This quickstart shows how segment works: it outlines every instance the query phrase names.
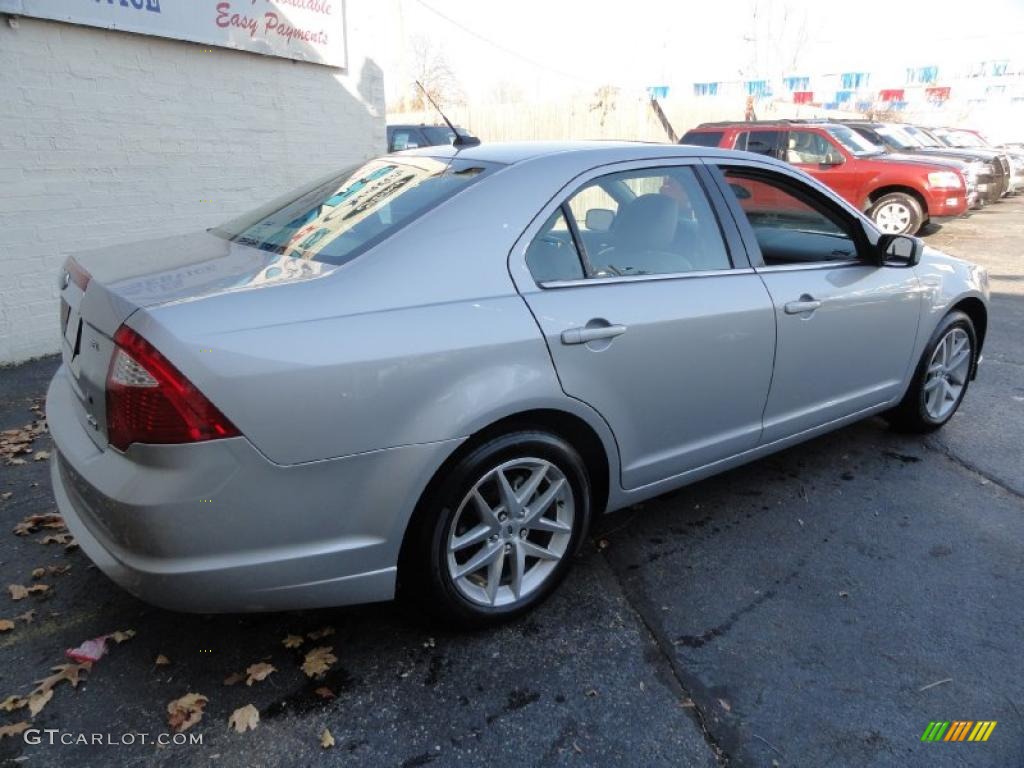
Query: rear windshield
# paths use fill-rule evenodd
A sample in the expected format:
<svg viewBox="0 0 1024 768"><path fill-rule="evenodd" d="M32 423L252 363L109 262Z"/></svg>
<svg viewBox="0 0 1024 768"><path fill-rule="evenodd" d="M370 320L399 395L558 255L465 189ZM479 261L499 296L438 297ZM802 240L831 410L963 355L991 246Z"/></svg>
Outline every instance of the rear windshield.
<svg viewBox="0 0 1024 768"><path fill-rule="evenodd" d="M493 164L425 157L408 157L398 161L393 158L379 159L330 175L209 231L228 240L277 254L336 265L349 261L494 170Z"/></svg>
<svg viewBox="0 0 1024 768"><path fill-rule="evenodd" d="M714 131L700 132L690 131L684 135L680 142L682 144L710 147L718 147L723 135L723 131Z"/></svg>

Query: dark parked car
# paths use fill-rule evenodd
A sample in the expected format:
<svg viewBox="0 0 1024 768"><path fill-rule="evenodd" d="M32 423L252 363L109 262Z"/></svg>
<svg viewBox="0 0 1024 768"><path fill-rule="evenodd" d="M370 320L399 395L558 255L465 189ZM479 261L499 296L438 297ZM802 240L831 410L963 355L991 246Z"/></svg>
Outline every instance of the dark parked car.
<svg viewBox="0 0 1024 768"><path fill-rule="evenodd" d="M1012 189L1011 181L1014 170L1011 165L1009 156L1001 150L978 147L970 148L958 147L949 141L943 138L933 130L914 125L903 125L904 130L925 146L934 151L946 153L952 151L961 152L967 155L975 155L993 159L1002 169L1006 177L1006 186L1001 194L1008 194Z"/></svg>
<svg viewBox="0 0 1024 768"><path fill-rule="evenodd" d="M841 124L846 125L863 136L869 141L885 148L890 158L917 159L925 158L934 162L948 163L961 170L976 193L975 199L971 201L973 207L979 207L997 201L1005 191L1007 184L1007 177L997 159L981 154L971 154L951 148L947 151L937 148L926 147L899 124L852 120L843 120Z"/></svg>
<svg viewBox="0 0 1024 768"><path fill-rule="evenodd" d="M894 159L886 156L884 149L872 143L847 126L828 122L791 120L706 123L686 133L679 143L744 150L789 162L830 187L860 210L866 212L883 232L890 234L915 234L929 221L960 216L968 210L970 190L964 174L938 161L932 162L922 159Z"/></svg>
<svg viewBox="0 0 1024 768"><path fill-rule="evenodd" d="M388 151L391 152L429 146L451 145L457 137L456 133L446 125L424 125L401 124L387 126L387 133ZM461 128L457 128L460 135L468 136Z"/></svg>
<svg viewBox="0 0 1024 768"><path fill-rule="evenodd" d="M1024 149L1007 146L996 146L984 139L978 131L963 129L936 128L931 129L931 133L944 143L950 147L966 151L996 152L1005 155L1008 161L1010 174L1008 194L1013 194L1024 191Z"/></svg>

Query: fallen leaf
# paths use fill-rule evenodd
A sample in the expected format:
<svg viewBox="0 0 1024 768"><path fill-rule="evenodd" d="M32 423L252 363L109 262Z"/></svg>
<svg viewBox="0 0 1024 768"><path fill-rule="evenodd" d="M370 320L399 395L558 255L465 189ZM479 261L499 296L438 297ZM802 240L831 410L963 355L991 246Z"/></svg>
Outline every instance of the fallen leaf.
<svg viewBox="0 0 1024 768"><path fill-rule="evenodd" d="M15 695L9 696L0 703L0 709L9 712L25 707L28 703L28 698Z"/></svg>
<svg viewBox="0 0 1024 768"><path fill-rule="evenodd" d="M719 698L718 701L722 707L726 712L731 712L731 705L724 699Z"/></svg>
<svg viewBox="0 0 1024 768"><path fill-rule="evenodd" d="M29 696L28 705L31 717L34 718L46 705L53 698L53 688L42 691L34 692Z"/></svg>
<svg viewBox="0 0 1024 768"><path fill-rule="evenodd" d="M325 728L320 737L320 743L322 748L327 749L332 747L335 745L335 741L329 729Z"/></svg>
<svg viewBox="0 0 1024 768"><path fill-rule="evenodd" d="M28 596L29 593L27 588L22 585L14 584L9 584L8 590L12 600L16 601L21 600Z"/></svg>
<svg viewBox="0 0 1024 768"><path fill-rule="evenodd" d="M5 501L13 496L13 492L7 491L9 492L6 492L0 493L0 500L4 500Z"/></svg>
<svg viewBox="0 0 1024 768"><path fill-rule="evenodd" d="M848 598L850 594L846 591L841 591L838 593L840 598Z"/></svg>
<svg viewBox="0 0 1024 768"><path fill-rule="evenodd" d="M100 660L107 652L107 648L106 644L107 636L105 635L82 642L78 647L66 650L66 656L77 662L84 662L91 663Z"/></svg>
<svg viewBox="0 0 1024 768"><path fill-rule="evenodd" d="M203 711L208 700L205 696L195 693L189 693L184 696L171 702L167 705L168 719L168 725L176 732L183 732L200 721L203 715Z"/></svg>
<svg viewBox="0 0 1024 768"><path fill-rule="evenodd" d="M250 686L255 682L264 680L269 675L277 670L272 665L262 662L260 662L249 666L246 670L247 677L245 685Z"/></svg>
<svg viewBox="0 0 1024 768"><path fill-rule="evenodd" d="M50 590L50 586L45 584L36 584L27 588L27 593L32 594L44 594Z"/></svg>
<svg viewBox="0 0 1024 768"><path fill-rule="evenodd" d="M46 451L37 451L33 456L33 461L42 461L50 459L50 452Z"/></svg>
<svg viewBox="0 0 1024 768"><path fill-rule="evenodd" d="M300 636L288 634L282 642L285 647L291 649L300 647L303 643L305 639Z"/></svg>
<svg viewBox="0 0 1024 768"><path fill-rule="evenodd" d="M336 696L333 691L329 688L325 686L322 686L315 689L314 693L321 697L323 699L328 700L336 698Z"/></svg>
<svg viewBox="0 0 1024 768"><path fill-rule="evenodd" d="M168 657L162 654L158 654L154 662L155 666L163 666L168 665L171 663Z"/></svg>
<svg viewBox="0 0 1024 768"><path fill-rule="evenodd" d="M6 726L0 726L0 740L7 737L11 737L19 735L29 728L29 723L25 721Z"/></svg>
<svg viewBox="0 0 1024 768"><path fill-rule="evenodd" d="M48 574L51 575L63 575L70 571L71 567L70 565L50 565L50 566L35 568L31 573L33 579L38 579Z"/></svg>
<svg viewBox="0 0 1024 768"><path fill-rule="evenodd" d="M248 730L254 730L259 722L259 713L255 706L249 704L234 711L229 718L229 727L232 727L238 733L243 733Z"/></svg>
<svg viewBox="0 0 1024 768"><path fill-rule="evenodd" d="M335 634L335 630L334 627L328 626L315 631L308 633L307 637L312 640L318 640Z"/></svg>
<svg viewBox="0 0 1024 768"><path fill-rule="evenodd" d="M332 653L333 647L316 647L306 654L304 661L302 665L302 669L307 676L312 677L318 676L324 674L337 660L336 656Z"/></svg>
<svg viewBox="0 0 1024 768"><path fill-rule="evenodd" d="M588 689L585 693L586 696L591 698L596 697L599 695L597 690L595 689Z"/></svg>
<svg viewBox="0 0 1024 768"><path fill-rule="evenodd" d="M41 538L40 543L45 545L52 544L57 544L70 547L75 545L75 541L73 535L67 532L61 532L63 533L51 534Z"/></svg>
<svg viewBox="0 0 1024 768"><path fill-rule="evenodd" d="M134 630L128 629L130 630L116 631L106 636L112 639L118 644L120 644L132 638L137 634Z"/></svg>
<svg viewBox="0 0 1024 768"><path fill-rule="evenodd" d="M13 621L6 619L0 619L0 632L5 632L13 630L15 628L15 624Z"/></svg>
<svg viewBox="0 0 1024 768"><path fill-rule="evenodd" d="M58 514L34 514L26 517L11 530L17 535L24 536L36 531L38 528L43 527L54 529L65 529L65 524L62 516Z"/></svg>
<svg viewBox="0 0 1024 768"><path fill-rule="evenodd" d="M32 623L34 619L35 609L31 609L14 617L16 620L20 620L26 623Z"/></svg>
<svg viewBox="0 0 1024 768"><path fill-rule="evenodd" d="M48 690L54 687L62 681L68 681L75 689L81 680L80 676L82 672L90 672L92 664L88 662L78 664L68 664L58 665L51 668L54 674L37 682L37 687L34 692L40 692Z"/></svg>
<svg viewBox="0 0 1024 768"><path fill-rule="evenodd" d="M227 686L232 686L245 679L247 677L241 673L233 673L223 680L223 684Z"/></svg>
<svg viewBox="0 0 1024 768"><path fill-rule="evenodd" d="M8 460L8 464L13 466L17 466L26 464L26 461L24 459L16 458L12 458Z"/></svg>

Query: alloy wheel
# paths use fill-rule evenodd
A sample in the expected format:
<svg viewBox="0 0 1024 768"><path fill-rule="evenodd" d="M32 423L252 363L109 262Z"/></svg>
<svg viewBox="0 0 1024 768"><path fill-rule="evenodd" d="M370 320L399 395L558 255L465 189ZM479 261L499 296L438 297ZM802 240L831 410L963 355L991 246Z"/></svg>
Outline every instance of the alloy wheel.
<svg viewBox="0 0 1024 768"><path fill-rule="evenodd" d="M448 575L461 595L475 604L494 607L516 604L538 589L551 576L569 549L576 510L572 488L564 473L554 464L546 460L532 457L511 460L494 467L479 478L460 503L449 528L446 547Z"/></svg>
<svg viewBox="0 0 1024 768"><path fill-rule="evenodd" d="M954 327L947 332L938 343L929 362L924 385L924 406L929 416L936 421L941 421L948 417L959 401L968 380L972 358L971 340L966 331L958 327Z"/></svg>
<svg viewBox="0 0 1024 768"><path fill-rule="evenodd" d="M889 234L901 234L907 231L910 225L912 214L907 206L898 202L891 202L885 204L875 212L874 220L882 232Z"/></svg>

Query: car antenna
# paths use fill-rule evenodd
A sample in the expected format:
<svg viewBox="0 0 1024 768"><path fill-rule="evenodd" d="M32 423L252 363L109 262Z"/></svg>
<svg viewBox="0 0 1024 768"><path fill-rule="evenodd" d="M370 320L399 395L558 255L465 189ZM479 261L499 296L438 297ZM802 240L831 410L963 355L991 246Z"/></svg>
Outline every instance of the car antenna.
<svg viewBox="0 0 1024 768"><path fill-rule="evenodd" d="M419 81L415 80L415 84L419 87L423 94L455 135L452 145L456 147L471 146L476 146L480 144L479 138L462 134L458 131L454 125L447 117L433 99L429 93Z"/></svg>

